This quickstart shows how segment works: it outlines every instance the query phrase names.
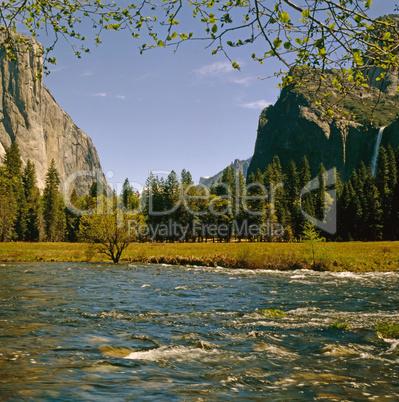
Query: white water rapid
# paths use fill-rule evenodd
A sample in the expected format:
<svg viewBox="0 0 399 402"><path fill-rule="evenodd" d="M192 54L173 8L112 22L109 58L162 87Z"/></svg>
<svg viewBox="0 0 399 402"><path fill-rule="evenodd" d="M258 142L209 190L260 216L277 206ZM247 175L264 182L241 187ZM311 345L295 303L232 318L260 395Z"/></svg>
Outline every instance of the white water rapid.
<svg viewBox="0 0 399 402"><path fill-rule="evenodd" d="M379 150L381 143L382 138L385 127L381 127L379 130L376 140L376 141L373 154L371 163L372 167L372 175L375 176L377 171L377 162Z"/></svg>

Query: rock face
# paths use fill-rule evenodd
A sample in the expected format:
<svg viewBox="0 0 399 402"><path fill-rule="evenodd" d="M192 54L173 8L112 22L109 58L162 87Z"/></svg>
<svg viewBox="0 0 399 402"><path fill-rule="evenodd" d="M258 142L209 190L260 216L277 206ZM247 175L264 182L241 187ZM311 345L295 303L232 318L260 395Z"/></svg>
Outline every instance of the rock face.
<svg viewBox="0 0 399 402"><path fill-rule="evenodd" d="M45 175L52 159L55 160L62 184L72 174L78 171L102 171L99 158L91 140L86 134L75 125L70 117L57 103L49 91L43 84L42 79L35 79L37 72L42 66L42 59L34 54L39 54L40 44L33 39L23 36L25 40L31 47L30 51L16 52L16 61L10 61L6 56L3 48L0 53L0 157L4 154L6 147L17 141L24 166L29 159L35 164L39 188L43 190L45 183ZM93 180L90 176L82 177L76 184L76 189L79 195L86 193Z"/></svg>
<svg viewBox="0 0 399 402"><path fill-rule="evenodd" d="M341 97L339 107L348 114L342 114L341 119L326 120L319 108L315 104L315 98L311 93L319 84L319 80L305 77L303 87L294 89L284 88L276 104L263 110L260 117L254 154L247 174L255 173L259 168L262 172L276 154L285 169L292 159L298 164L305 155L309 161L313 176L316 175L321 161L328 170L335 167L346 181L362 160L368 167L371 163L379 127L385 127L381 144L385 146L389 143L393 146L399 146L399 95L397 91L399 84L399 75L396 70L388 71L384 80L379 80L382 70L378 68L369 68L368 73L368 89L361 88L351 89L345 98L335 92L332 87L323 88L324 93L330 92L334 101ZM388 15L390 19L399 23L399 15ZM323 74L334 74L327 71ZM380 17L384 20L388 17Z"/></svg>
<svg viewBox="0 0 399 402"><path fill-rule="evenodd" d="M236 159L233 163L234 168L237 170L241 170L244 176L245 177L246 177L248 169L250 163L252 158L249 158L245 160ZM209 188L210 188L213 183L217 182L220 177L222 177L223 171L220 172L213 176L205 177L200 177L199 183L204 185Z"/></svg>
<svg viewBox="0 0 399 402"><path fill-rule="evenodd" d="M399 147L399 120L398 118L395 122L385 128L384 131L381 143L381 145L386 147L389 143L394 148Z"/></svg>
<svg viewBox="0 0 399 402"><path fill-rule="evenodd" d="M248 176L259 169L263 171L276 154L279 158L284 169L287 167L290 161L294 160L298 165L305 155L309 161L313 177L317 174L321 162L327 170L335 167L344 180L348 179L354 169L357 169L362 161L368 166L371 162L379 127L372 127L359 122L359 119L329 120L323 119L306 95L299 91L285 88L274 106L270 106L262 111L259 121L257 137L253 158L248 170ZM378 126L387 126L383 136L382 145L387 145L388 141L393 145L399 144L399 122L395 122L397 117L397 111L399 104L396 97L387 94L382 102L380 110L380 118ZM348 105L357 107L365 102L364 98L355 94L351 98ZM366 102L373 102L374 97L370 95Z"/></svg>

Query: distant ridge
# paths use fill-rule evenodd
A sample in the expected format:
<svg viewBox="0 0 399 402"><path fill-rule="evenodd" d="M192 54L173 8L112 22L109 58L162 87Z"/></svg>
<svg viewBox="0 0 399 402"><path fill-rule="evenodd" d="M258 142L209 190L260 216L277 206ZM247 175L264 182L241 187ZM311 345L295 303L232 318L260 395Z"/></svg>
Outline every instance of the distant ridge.
<svg viewBox="0 0 399 402"><path fill-rule="evenodd" d="M247 173L252 157L249 158L245 160L236 159L233 163L234 168L237 170L241 170L245 178L247 174ZM213 183L218 181L218 179L222 176L223 172L224 171L220 171L220 172L213 176L200 177L199 183L206 186L206 187L210 187Z"/></svg>

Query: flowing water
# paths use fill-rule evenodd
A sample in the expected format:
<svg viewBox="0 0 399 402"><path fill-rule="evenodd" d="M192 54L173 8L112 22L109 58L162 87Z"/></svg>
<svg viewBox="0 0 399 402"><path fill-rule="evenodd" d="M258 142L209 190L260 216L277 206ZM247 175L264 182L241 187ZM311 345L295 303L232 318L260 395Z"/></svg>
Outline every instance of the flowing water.
<svg viewBox="0 0 399 402"><path fill-rule="evenodd" d="M372 169L372 176L375 176L377 172L377 163L379 151L382 139L383 134L385 127L381 127L378 132L374 149L371 163Z"/></svg>
<svg viewBox="0 0 399 402"><path fill-rule="evenodd" d="M399 340L381 339L372 328L381 320L399 322L399 275L394 273L370 273L362 274L313 272L304 270L287 272L238 270L220 268L180 267L156 265L67 263L12 263L1 266L0 287L0 400L115 401L140 400L169 401L270 400L277 401L298 400L347 401L372 400L399 401ZM286 313L286 317L269 317L262 309L280 309ZM338 321L350 323L350 330L330 328L331 324Z"/></svg>

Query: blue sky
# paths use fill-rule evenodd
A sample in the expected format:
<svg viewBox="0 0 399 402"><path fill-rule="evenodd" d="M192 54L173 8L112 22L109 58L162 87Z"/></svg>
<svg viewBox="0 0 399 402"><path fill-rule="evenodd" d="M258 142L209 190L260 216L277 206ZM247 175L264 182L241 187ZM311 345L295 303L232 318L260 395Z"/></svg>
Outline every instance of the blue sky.
<svg viewBox="0 0 399 402"><path fill-rule="evenodd" d="M262 79L271 75L282 67L275 61L269 61L261 66L250 58L251 52L261 49L262 42L255 43L254 47L244 47L231 53L232 58L241 64L241 71L234 70L222 54L212 55L205 42L186 43L174 53L172 48L150 50L141 55L138 50L139 42L130 37L127 32L108 32L102 36L103 44L90 46L92 52L77 60L68 44L59 42L53 55L57 58L57 66L50 66L51 75L44 78L44 82L60 105L72 118L77 125L91 137L100 157L104 172L113 171L113 176L109 182L122 183L125 178L143 185L151 170L175 171L179 174L184 167L191 172L196 182L200 177L216 174L236 158L245 159L253 154L259 115L264 107L275 102L279 95L276 78ZM374 0L374 8L378 14L393 12L395 1Z"/></svg>

